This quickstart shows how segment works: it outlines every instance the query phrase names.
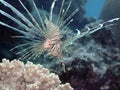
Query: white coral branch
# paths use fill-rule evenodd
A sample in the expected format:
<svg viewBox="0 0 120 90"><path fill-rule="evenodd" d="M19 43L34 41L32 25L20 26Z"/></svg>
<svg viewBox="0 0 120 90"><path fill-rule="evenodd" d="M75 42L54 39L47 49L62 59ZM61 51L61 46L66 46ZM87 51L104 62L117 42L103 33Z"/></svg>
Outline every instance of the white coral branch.
<svg viewBox="0 0 120 90"><path fill-rule="evenodd" d="M60 84L61 82L59 79L58 75L53 74L55 73L50 73L48 69L44 68L43 67L43 66L39 64L37 65L33 64L32 62L28 62L25 64L22 62L18 60L14 60L10 62L9 60L3 59L1 64L0 62L0 90L73 90L71 86L67 83L68 84Z"/></svg>

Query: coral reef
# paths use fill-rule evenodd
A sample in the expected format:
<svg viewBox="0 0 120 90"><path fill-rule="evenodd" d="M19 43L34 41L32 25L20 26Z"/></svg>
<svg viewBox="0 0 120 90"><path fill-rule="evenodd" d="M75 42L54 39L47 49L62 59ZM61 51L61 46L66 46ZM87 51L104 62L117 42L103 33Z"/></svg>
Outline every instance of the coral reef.
<svg viewBox="0 0 120 90"><path fill-rule="evenodd" d="M72 17L75 20L69 25L70 29L67 30L70 31L62 40L72 37L76 35L76 31L73 30L80 29L79 33L78 34L82 33L86 31L90 32L91 28L95 29L100 27L102 26L105 28L100 28L100 31L88 36L81 39L77 39L74 43L71 43L71 46L66 49L69 51L63 51L64 57L66 73L65 71L64 73L61 65L57 59L52 57L48 57L44 54L38 59L34 60L33 62L37 64L39 63L46 67L47 69L44 68L40 65L35 65L29 62L27 64L23 64L22 62L14 60L10 62L5 60L4 58L3 63L0 64L0 89L12 88L12 90L19 88L21 90L22 86L24 88L23 90L29 89L30 90L35 90L33 89L39 90L39 87L45 90L48 90L45 88L49 87L49 90L51 86L53 90L72 90L72 88L67 88L71 86L68 84L60 84L61 82L64 83L69 82L74 89L75 90L120 90L120 49L117 47L113 32L114 32L114 28L118 27L115 25L112 27L106 27L105 25L111 25L116 24L116 22L114 23L108 24L110 22L108 19L116 18L118 16L112 17L110 16L115 16L112 14L118 15L116 10L115 8L114 13L108 15L109 10L105 11L106 15L102 15L102 13L100 18L107 22L107 24L105 22L101 21L101 20L94 23L90 22L97 21L93 18L88 18L84 17L85 9L84 7L87 0L71 0L69 1L73 1L70 9L66 15L66 17L76 8L80 8L79 13ZM16 52L12 52L8 50L11 49L11 48L22 43L26 43L25 39L20 40L11 38L10 36L18 35L19 37L19 33L5 27L1 26L0 27L0 49L1 51L0 58L6 57L9 58L17 58L16 55L12 54ZM38 4L39 0L34 0L36 1L35 2L42 14L48 17L49 15L50 8L53 1L54 0L40 0L42 2ZM16 8L23 14L31 21L30 17L27 14L23 8L18 1L19 0L14 0L14 2L11 0L4 0L11 4ZM32 3L29 2L32 0L26 0L24 3L24 0L21 0L25 5L36 20L38 20L38 17L35 10L34 9ZM61 0L57 0L54 10L53 15L53 21L56 25L55 21L61 5ZM16 27L22 29L12 21L7 19L5 16L0 14L0 21L3 21L8 24ZM0 3L0 9L7 12L8 13L14 17L21 21L18 17L13 14L13 12L6 7ZM69 0L65 0L65 1L64 5L65 9L68 4ZM16 50L15 51L23 50L25 48L21 48ZM113 0L108 0L110 1L105 0L108 2L115 1ZM49 71L58 74L49 73ZM57 75L59 75L60 79L59 81L59 79ZM85 25L88 23L90 23L91 24ZM104 14L104 9L103 8L103 12ZM38 81L42 81L42 83L40 82ZM5 68L4 70L2 69ZM42 73L37 73L40 72ZM33 73L35 74L30 74Z"/></svg>
<svg viewBox="0 0 120 90"><path fill-rule="evenodd" d="M15 60L14 60L10 62L8 61L10 60L3 59L2 61L4 62L0 63L0 90L73 90L71 86L67 83L65 84L60 84L61 82L58 77L58 75L53 74L55 73L50 73L48 69L42 67L42 65L36 65L30 62L28 62L25 64L24 65L21 61Z"/></svg>
<svg viewBox="0 0 120 90"><path fill-rule="evenodd" d="M101 45L96 43L92 40L87 44L80 47L77 53L77 54L70 58L66 59L66 73L63 72L59 74L59 76L62 82L67 82L71 83L71 85L74 89L75 90L119 90L120 88L120 50L118 48L112 47L104 47ZM68 61L70 62L67 62Z"/></svg>
<svg viewBox="0 0 120 90"><path fill-rule="evenodd" d="M77 58L71 63L73 66L73 68L66 73L63 73L60 77L62 81L63 79L63 82L67 82L66 81L71 83L71 85L74 89L75 90L119 90L120 88L120 72L119 74L120 70L120 65L117 65L106 70L105 69L105 73L104 70L101 70L97 68L95 68L93 64L89 62L83 61L79 61L82 60ZM104 75L103 73L102 77L100 72L104 72ZM103 68L105 68L104 65Z"/></svg>

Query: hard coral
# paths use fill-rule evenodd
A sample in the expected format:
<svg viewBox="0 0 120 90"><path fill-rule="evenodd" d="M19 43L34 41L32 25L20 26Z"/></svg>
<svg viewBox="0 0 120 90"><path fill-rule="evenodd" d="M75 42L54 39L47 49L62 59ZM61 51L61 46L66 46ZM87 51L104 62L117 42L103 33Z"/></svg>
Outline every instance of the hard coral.
<svg viewBox="0 0 120 90"><path fill-rule="evenodd" d="M64 84L60 84L61 82L58 77L58 75L53 74L55 73L50 73L48 69L44 68L40 64L36 65L30 62L28 62L25 64L20 61L16 60L14 60L10 62L8 61L10 60L3 59L2 61L4 62L0 63L0 90L73 90L71 86L68 83Z"/></svg>

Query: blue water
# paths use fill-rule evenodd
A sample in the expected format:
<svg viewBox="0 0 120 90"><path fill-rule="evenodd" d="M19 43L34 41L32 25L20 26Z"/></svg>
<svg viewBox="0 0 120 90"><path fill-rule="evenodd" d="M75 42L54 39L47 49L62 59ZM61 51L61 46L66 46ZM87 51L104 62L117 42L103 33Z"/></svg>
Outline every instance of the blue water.
<svg viewBox="0 0 120 90"><path fill-rule="evenodd" d="M86 15L84 16L91 17L92 16L93 17L97 19L98 19L101 11L104 4L104 1L106 0L88 0L86 6Z"/></svg>

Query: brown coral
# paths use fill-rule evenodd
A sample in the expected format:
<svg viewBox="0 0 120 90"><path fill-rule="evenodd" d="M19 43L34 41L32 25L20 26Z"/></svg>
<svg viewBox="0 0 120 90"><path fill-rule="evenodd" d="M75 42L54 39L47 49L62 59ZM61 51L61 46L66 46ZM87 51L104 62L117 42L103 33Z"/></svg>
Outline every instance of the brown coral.
<svg viewBox="0 0 120 90"><path fill-rule="evenodd" d="M0 90L73 90L68 83L66 84L60 84L61 82L58 77L58 75L53 74L55 73L50 73L48 69L41 67L43 66L39 64L37 65L33 64L32 62L28 62L25 64L18 60L14 60L10 62L9 60L3 59L2 61L4 62L0 63Z"/></svg>

